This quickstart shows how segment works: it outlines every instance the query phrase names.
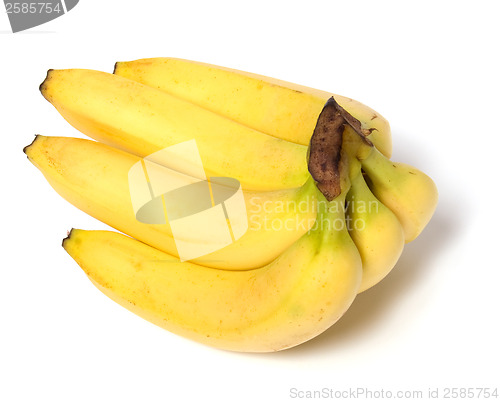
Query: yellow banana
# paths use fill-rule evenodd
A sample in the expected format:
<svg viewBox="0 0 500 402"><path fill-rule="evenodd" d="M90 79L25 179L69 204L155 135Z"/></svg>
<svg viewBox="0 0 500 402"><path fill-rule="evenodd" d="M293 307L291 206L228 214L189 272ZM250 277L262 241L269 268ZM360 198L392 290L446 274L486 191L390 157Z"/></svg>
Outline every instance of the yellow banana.
<svg viewBox="0 0 500 402"><path fill-rule="evenodd" d="M405 242L405 235L401 224L395 215L371 193L364 179L359 161L350 160L352 173L351 186L346 199L346 219L349 232L361 256L363 268L363 277L359 292L366 290L378 283L390 272L397 262L403 250Z"/></svg>
<svg viewBox="0 0 500 402"><path fill-rule="evenodd" d="M137 220L131 205L128 172L141 158L94 141L64 137L51 137L37 136L34 142L24 149L28 158L43 174L54 189L67 200L80 209L116 229L158 249L178 257L177 249L168 220L163 224L146 224ZM248 229L242 237L224 248L193 260L198 264L222 269L243 270L263 266L277 257L288 247L310 229L315 220L316 212L313 184L310 179L303 188L268 192L243 192L245 200L248 222ZM401 252L404 241L401 225L394 215L371 194L359 172L359 163L352 162L359 175L354 177L347 198L348 230L361 255L363 263L363 277L360 291L366 290L382 279L394 266ZM166 180L181 181L185 186L195 182L193 178L164 170ZM185 240L197 245L194 231L193 238Z"/></svg>
<svg viewBox="0 0 500 402"><path fill-rule="evenodd" d="M407 164L390 161L373 146L368 152L367 156L363 156L361 161L363 170L367 173L367 182L373 194L397 216L404 229L406 242L414 240L425 227L431 218L437 206L438 194L436 186L432 179L419 170Z"/></svg>
<svg viewBox="0 0 500 402"><path fill-rule="evenodd" d="M222 349L252 352L271 352L296 346L325 331L343 315L358 292L368 289L382 279L394 267L405 243L416 238L431 217L437 204L437 190L431 179L413 167L389 161L391 148L389 124L379 115L359 102L339 97L347 111L325 92L235 70L176 59L155 59L116 64L115 75L89 70L50 70L39 89L70 124L101 143L81 139L38 136L24 151L57 192L80 209L136 239L115 232L72 230L62 245L103 293L142 317L177 334ZM212 248L218 241L203 213L215 210L220 223L234 237L224 248ZM159 166L158 154L193 139L201 155L200 171L189 166L190 156L184 152L164 153ZM214 188L237 198L247 213L233 221L234 204L229 204ZM203 208L196 197L171 205L171 201L193 189L204 189ZM212 251L183 259L179 250L180 243ZM142 187L139 204L130 184L134 176ZM158 223L146 205L161 210L162 223ZM185 222L181 237L173 236L179 220ZM232 193L231 181L244 187ZM173 187L176 197L164 189ZM202 222L204 233L196 231ZM245 232L237 226L244 221ZM160 176L163 184L155 186Z"/></svg>
<svg viewBox="0 0 500 402"><path fill-rule="evenodd" d="M64 137L51 137L37 136L33 143L24 149L28 158L43 174L52 187L64 198L83 211L118 230L158 249L178 257L177 249L168 220L163 224L146 224L137 220L131 201L131 192L128 174L131 168L142 161L139 157L94 141ZM248 229L239 239L219 250L192 260L203 265L226 269L243 270L262 266L272 261L311 228L315 221L316 215L315 187L312 180L308 180L304 186L300 188L267 192L255 192L243 191L247 215ZM174 170L162 169L163 180L187 185L197 182L194 178L180 174ZM197 247L202 240L197 239L197 232L193 228L191 237L183 240Z"/></svg>
<svg viewBox="0 0 500 402"><path fill-rule="evenodd" d="M303 145L308 145L318 116L327 100L333 95L343 108L364 124L365 128L375 129L370 137L372 141L383 154L390 157L392 148L390 127L388 121L372 109L352 99L268 77L209 64L180 59L162 57L115 63L114 73L161 90L272 136Z"/></svg>
<svg viewBox="0 0 500 402"><path fill-rule="evenodd" d="M198 147L207 175L231 177L239 180L245 190L270 190L301 187L308 178L306 155L308 148L264 134L161 91L116 75L91 70L71 69L67 70L50 70L40 88L45 98L52 103L66 120L83 133L97 140L143 157L172 145L194 139Z"/></svg>
<svg viewBox="0 0 500 402"><path fill-rule="evenodd" d="M105 294L118 303L144 318L174 333L211 346L228 350L250 352L272 352L296 346L322 333L339 319L352 303L361 282L361 260L344 224L344 210L345 192L319 213L315 226L275 260L264 267L246 271L231 271L208 268L187 262L181 263L176 258L128 237L114 232L73 230L63 243L63 247L80 266L94 284Z"/></svg>

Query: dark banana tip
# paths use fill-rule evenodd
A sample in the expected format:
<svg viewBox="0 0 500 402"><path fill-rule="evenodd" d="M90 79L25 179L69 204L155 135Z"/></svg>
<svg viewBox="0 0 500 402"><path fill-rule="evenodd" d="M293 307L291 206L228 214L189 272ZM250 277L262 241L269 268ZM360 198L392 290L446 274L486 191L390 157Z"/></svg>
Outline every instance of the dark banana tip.
<svg viewBox="0 0 500 402"><path fill-rule="evenodd" d="M71 230L69 231L67 231L67 235L62 241L62 247L65 248L65 244L70 238L74 229L75 228L71 228Z"/></svg>
<svg viewBox="0 0 500 402"><path fill-rule="evenodd" d="M23 151L26 155L27 153L28 148L32 146L38 138L39 136L39 134L35 134L35 137L33 141L28 145L23 148Z"/></svg>
<svg viewBox="0 0 500 402"><path fill-rule="evenodd" d="M115 74L118 67L118 64L121 62L115 62L113 70L113 74Z"/></svg>
<svg viewBox="0 0 500 402"><path fill-rule="evenodd" d="M47 72L46 76L43 82L40 84L39 89L42 94L43 94L44 90L44 84L48 81L50 74L54 69L49 69Z"/></svg>

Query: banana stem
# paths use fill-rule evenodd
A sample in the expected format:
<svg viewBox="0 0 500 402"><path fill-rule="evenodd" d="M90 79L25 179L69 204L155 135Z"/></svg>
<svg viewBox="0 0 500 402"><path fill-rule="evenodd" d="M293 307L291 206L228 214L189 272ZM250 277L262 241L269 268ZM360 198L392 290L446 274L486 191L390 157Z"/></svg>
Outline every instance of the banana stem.
<svg viewBox="0 0 500 402"><path fill-rule="evenodd" d="M340 195L344 189L342 188L342 176L348 175L348 172L341 172L342 168L348 168L348 166L341 167L341 155L344 130L346 125L350 126L361 139L363 144L368 146L373 147L372 143L367 137L374 129L362 129L361 122L352 116L335 101L333 96L326 103L319 116L310 141L308 158L308 170L315 181L318 188L328 201L331 201Z"/></svg>

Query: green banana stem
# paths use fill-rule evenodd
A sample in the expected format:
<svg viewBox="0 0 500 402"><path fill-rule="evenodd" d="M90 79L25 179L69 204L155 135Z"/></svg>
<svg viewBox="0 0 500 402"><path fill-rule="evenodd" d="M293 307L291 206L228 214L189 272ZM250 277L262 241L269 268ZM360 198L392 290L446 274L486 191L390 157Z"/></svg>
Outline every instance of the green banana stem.
<svg viewBox="0 0 500 402"><path fill-rule="evenodd" d="M342 191L333 201L321 200L321 194L318 194L318 212L315 224L311 232L317 236L320 243L330 247L334 244L341 245L348 243L352 241L348 233L348 229L346 223L345 202L348 190Z"/></svg>

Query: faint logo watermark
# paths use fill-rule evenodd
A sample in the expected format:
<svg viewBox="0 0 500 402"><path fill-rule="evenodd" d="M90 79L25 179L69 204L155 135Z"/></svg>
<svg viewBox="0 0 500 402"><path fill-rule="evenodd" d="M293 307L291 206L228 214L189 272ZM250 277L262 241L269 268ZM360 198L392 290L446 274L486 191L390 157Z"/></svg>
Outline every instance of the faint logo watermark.
<svg viewBox="0 0 500 402"><path fill-rule="evenodd" d="M44 0L40 1L34 0L26 0L16 1L4 0L6 10L13 34L14 33L22 31L44 24L57 18L65 14L74 8L78 4L79 0Z"/></svg>
<svg viewBox="0 0 500 402"><path fill-rule="evenodd" d="M133 208L137 221L148 224L169 224L180 260L185 261L206 255L225 247L240 238L248 230L248 220L243 192L239 180L227 177L206 177L195 139L165 148L150 155L133 165L128 174L129 188Z"/></svg>

